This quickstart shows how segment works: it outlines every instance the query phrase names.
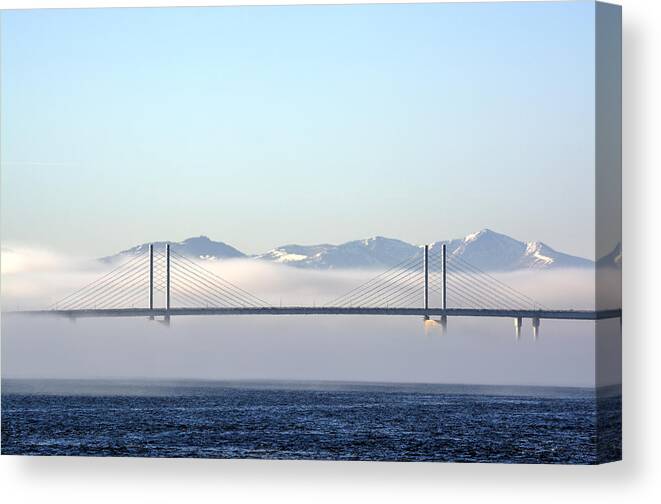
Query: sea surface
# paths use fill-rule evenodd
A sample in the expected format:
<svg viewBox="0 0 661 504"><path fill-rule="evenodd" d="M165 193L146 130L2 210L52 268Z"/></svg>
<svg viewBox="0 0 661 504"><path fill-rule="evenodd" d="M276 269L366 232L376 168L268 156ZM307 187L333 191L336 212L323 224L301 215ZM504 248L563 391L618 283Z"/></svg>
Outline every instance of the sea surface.
<svg viewBox="0 0 661 504"><path fill-rule="evenodd" d="M315 382L67 381L2 380L2 454L43 455L233 458L532 463L592 464L621 458L621 388L607 389L472 386L411 384L376 384Z"/></svg>

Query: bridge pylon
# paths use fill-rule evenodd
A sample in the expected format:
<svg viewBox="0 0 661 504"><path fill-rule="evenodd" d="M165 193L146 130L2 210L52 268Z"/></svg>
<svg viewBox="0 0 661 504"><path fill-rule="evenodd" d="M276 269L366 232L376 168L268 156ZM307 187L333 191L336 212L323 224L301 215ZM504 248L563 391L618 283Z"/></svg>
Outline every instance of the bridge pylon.
<svg viewBox="0 0 661 504"><path fill-rule="evenodd" d="M153 244L150 244L149 247L149 309L153 311L154 305L154 253Z"/></svg>
<svg viewBox="0 0 661 504"><path fill-rule="evenodd" d="M446 272L447 272L446 249L446 244L442 244L441 251L442 287L442 306L443 310L447 310L447 287L446 289L447 281L447 277Z"/></svg>
<svg viewBox="0 0 661 504"><path fill-rule="evenodd" d="M424 309L427 310L429 309L429 256L428 258L429 246L424 244Z"/></svg>
<svg viewBox="0 0 661 504"><path fill-rule="evenodd" d="M166 309L170 311L171 303L171 264L170 245L168 242L165 247L166 261L166 286L165 284L166 290L165 296L166 302Z"/></svg>

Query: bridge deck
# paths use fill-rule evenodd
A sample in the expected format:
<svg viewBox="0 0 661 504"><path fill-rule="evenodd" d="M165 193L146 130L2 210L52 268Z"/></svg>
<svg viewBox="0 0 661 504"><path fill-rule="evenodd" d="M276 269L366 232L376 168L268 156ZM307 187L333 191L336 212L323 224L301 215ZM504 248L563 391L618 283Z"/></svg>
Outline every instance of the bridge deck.
<svg viewBox="0 0 661 504"><path fill-rule="evenodd" d="M355 307L351 308L290 306L288 307L273 307L205 308L179 308L163 309L133 308L111 309L48 310L23 311L7 312L12 314L35 315L52 315L73 318L130 317L173 316L266 315L368 315L450 317L481 317L528 318L572 320L597 320L621 317L621 309L616 309L596 311L580 310L513 310L491 309L474 309L454 308L450 309L432 308L428 309L420 308L365 308Z"/></svg>

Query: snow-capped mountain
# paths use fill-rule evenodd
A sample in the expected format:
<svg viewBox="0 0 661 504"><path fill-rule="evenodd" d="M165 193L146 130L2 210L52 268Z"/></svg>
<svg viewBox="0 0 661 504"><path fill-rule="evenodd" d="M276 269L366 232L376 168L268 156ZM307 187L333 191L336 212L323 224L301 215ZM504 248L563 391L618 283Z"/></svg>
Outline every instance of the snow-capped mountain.
<svg viewBox="0 0 661 504"><path fill-rule="evenodd" d="M284 245L254 256L249 256L226 244L202 236L178 242L170 242L173 251L199 260L222 260L234 258L244 258L310 269L381 269L390 267L416 255L422 255L422 247L399 240L380 236L336 245L329 244L309 245ZM430 247L430 255L440 254L441 245L445 244L449 255L458 257L484 271L511 271L523 269L574 268L594 267L593 261L559 252L541 242L523 242L485 228L462 238L434 242ZM147 248L149 244L143 244L102 259L110 263L118 258L134 255ZM154 244L156 250L162 250L167 242L158 242Z"/></svg>
<svg viewBox="0 0 661 504"><path fill-rule="evenodd" d="M430 255L440 254L441 245L446 244L448 254L460 258L484 271L511 271L521 269L538 269L575 267L580 268L594 266L592 261L559 252L541 242L523 242L487 229L485 229L462 238L435 242L430 247ZM377 237L368 239L353 241L338 245L315 245L311 246L289 245L278 247L256 257L259 259L306 268L326 269L357 268L379 268L390 267L418 254L422 254L422 247L391 238Z"/></svg>
<svg viewBox="0 0 661 504"><path fill-rule="evenodd" d="M257 259L286 264L299 267L322 269L375 268L394 265L419 252L420 247L398 240L378 236L372 238L347 242L339 245L332 245L326 244L309 246L289 245L278 247L256 257Z"/></svg>
<svg viewBox="0 0 661 504"><path fill-rule="evenodd" d="M593 261L583 258L562 253L539 241L524 242L516 240L508 236L486 229L484 229L476 233L470 234L463 238L446 241L435 242L430 249L430 253L440 253L441 244L446 244L448 254L460 258L485 271L511 271L519 269L577 268L593 267Z"/></svg>
<svg viewBox="0 0 661 504"><path fill-rule="evenodd" d="M217 242L212 240L205 236L201 236L186 239L180 242L163 241L153 242L155 252L164 250L166 243L170 244L171 250L180 254L190 257L205 260L219 260L245 257L245 254L230 246L222 242ZM114 255L101 258L101 261L108 262L113 262L119 259L136 255L149 248L149 243L145 243L122 251Z"/></svg>

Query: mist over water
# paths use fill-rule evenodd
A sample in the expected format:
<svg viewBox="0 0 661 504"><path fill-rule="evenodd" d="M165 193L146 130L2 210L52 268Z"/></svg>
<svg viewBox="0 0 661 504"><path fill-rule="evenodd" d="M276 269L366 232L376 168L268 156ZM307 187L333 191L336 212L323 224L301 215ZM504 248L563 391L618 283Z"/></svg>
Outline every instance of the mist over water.
<svg viewBox="0 0 661 504"><path fill-rule="evenodd" d="M2 316L2 376L18 378L97 378L319 380L583 386L595 386L594 322L542 320L539 339L534 341L529 321L525 321L520 340L516 339L512 319L449 318L446 335L438 324L415 317L341 316L268 316L174 317L170 327L142 318L118 319L80 319L72 321L61 318ZM203 265L276 306L323 304L380 273L376 271L316 271L263 263L252 260L233 260ZM31 266L17 261L9 269L3 255L2 310L42 308L101 275L108 268L88 261L47 260ZM495 276L550 308L592 309L594 305L594 272L587 270L504 273ZM619 383L619 370L614 368L608 377L608 383ZM431 306L441 304L432 294Z"/></svg>
<svg viewBox="0 0 661 504"><path fill-rule="evenodd" d="M4 377L75 378L155 378L327 380L452 383L594 386L594 322L543 321L540 338L534 342L531 328L525 325L520 341L515 339L512 321L505 319L450 319L446 336L434 327L425 335L422 319L415 317L351 317L347 316L269 317L232 316L228 317L176 317L169 328L146 319L81 319L74 322L58 318L32 318L4 317L2 323L2 368Z"/></svg>
<svg viewBox="0 0 661 504"><path fill-rule="evenodd" d="M221 261L205 261L200 263L207 269L253 293L273 305L323 305L381 273L381 269L361 270L322 270L304 269L250 259L232 259ZM44 250L21 247L10 247L2 250L2 293L3 309L43 309L81 287L97 279L113 268L108 265L92 259L66 257ZM589 269L531 270L490 274L494 277L550 308L594 309L594 271ZM440 305L440 297L432 291L430 303ZM145 288L145 303L147 298L147 292Z"/></svg>

